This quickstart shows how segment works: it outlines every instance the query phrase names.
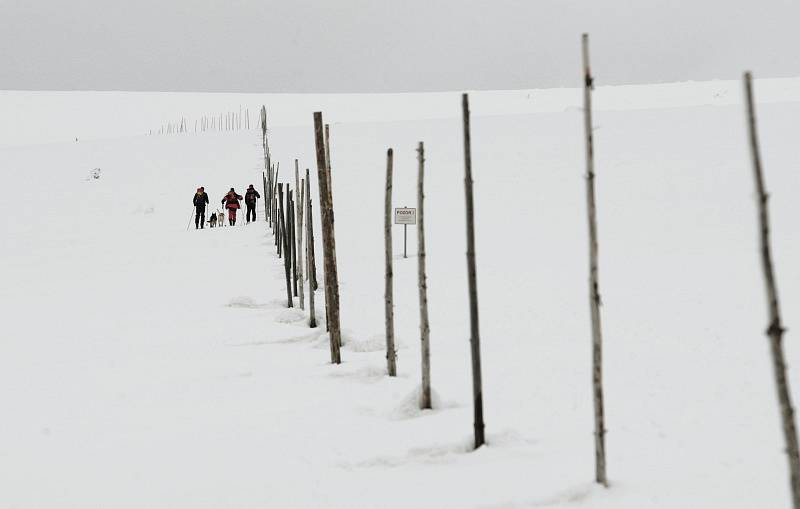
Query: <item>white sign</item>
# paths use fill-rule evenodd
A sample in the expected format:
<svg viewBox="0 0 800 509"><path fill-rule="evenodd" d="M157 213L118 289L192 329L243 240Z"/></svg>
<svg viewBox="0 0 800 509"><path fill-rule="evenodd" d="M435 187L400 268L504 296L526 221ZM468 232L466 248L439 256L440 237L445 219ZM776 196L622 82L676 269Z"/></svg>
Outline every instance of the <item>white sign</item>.
<svg viewBox="0 0 800 509"><path fill-rule="evenodd" d="M395 224L416 225L416 208L395 208Z"/></svg>

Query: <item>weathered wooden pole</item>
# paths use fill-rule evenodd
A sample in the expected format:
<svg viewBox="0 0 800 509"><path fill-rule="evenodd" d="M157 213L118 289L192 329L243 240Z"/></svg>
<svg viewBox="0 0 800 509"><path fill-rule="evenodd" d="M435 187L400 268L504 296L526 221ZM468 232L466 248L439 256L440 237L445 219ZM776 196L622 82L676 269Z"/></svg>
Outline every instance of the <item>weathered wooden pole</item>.
<svg viewBox="0 0 800 509"><path fill-rule="evenodd" d="M471 160L470 117L468 96L465 92L462 96L463 129L464 141L465 173L466 216L467 232L467 258L470 311L471 349L473 384L474 420L474 438L476 450L485 443L483 412L482 383L481 368L478 305L475 255L473 186Z"/></svg>
<svg viewBox="0 0 800 509"><path fill-rule="evenodd" d="M315 250L316 249L315 238L313 230L311 232L312 236L310 240L311 242L311 246L310 248L312 255L310 268L311 272L311 278L313 285L315 291L319 289L317 273ZM309 216L308 220L311 221L313 220L313 202L310 202L309 207Z"/></svg>
<svg viewBox="0 0 800 509"><path fill-rule="evenodd" d="M324 130L325 138L325 155L326 165L328 172L328 182L329 194L332 200L331 172L332 168L331 162L330 147L330 133L329 124L325 124Z"/></svg>
<svg viewBox="0 0 800 509"><path fill-rule="evenodd" d="M341 364L340 348L341 342L341 332L340 327L338 277L336 262L336 257L333 204L330 200L331 196L329 187L330 179L325 153L325 144L323 138L322 112L314 112L314 120L316 151L322 224L325 274L325 291L327 298L326 312L328 317L328 327L330 332L331 354L332 363Z"/></svg>
<svg viewBox="0 0 800 509"><path fill-rule="evenodd" d="M593 89L593 80L590 67L588 34L582 34L582 46L584 81L584 122L586 142L586 189L589 230L590 262L590 274L589 289L592 338L594 423L595 433L595 460L596 482L605 486L608 485L606 470L604 406L602 379L602 336L600 310L601 299L599 290L598 271L598 245L594 175L591 93Z"/></svg>
<svg viewBox="0 0 800 509"><path fill-rule="evenodd" d="M748 71L744 76L749 140L758 204L761 260L764 277L769 317L769 321L766 333L769 339L775 381L789 466L793 508L800 509L800 457L794 413L783 347L783 336L785 329L782 323L777 288L772 260L768 203L769 196L766 190L761 164L752 87L752 75Z"/></svg>
<svg viewBox="0 0 800 509"><path fill-rule="evenodd" d="M327 179L327 192L328 196L327 201L332 206L333 202L332 193L332 169L330 151L330 133L329 124L324 124L324 136L325 158L327 173L326 171ZM326 327L328 331L330 328L330 318L328 311L330 308L326 299ZM341 347L341 338L339 343Z"/></svg>
<svg viewBox="0 0 800 509"><path fill-rule="evenodd" d="M276 203L276 210L278 215L277 234L276 236L277 252L280 259L283 255L283 240L285 221L284 217L283 192L282 190L283 184L278 184L279 197Z"/></svg>
<svg viewBox="0 0 800 509"><path fill-rule="evenodd" d="M396 376L396 354L394 336L393 290L392 215L392 190L393 168L393 149L389 148L387 152L387 163L385 197L385 219L384 223L385 245L385 324L387 368L389 376Z"/></svg>
<svg viewBox="0 0 800 509"><path fill-rule="evenodd" d="M299 166L299 162L296 158L295 163L295 182L299 200L295 207L297 222L297 237L296 241L297 261L296 273L298 282L298 296L301 309L305 309L304 289L303 287L304 277L303 254L303 238L304 234L303 227L303 223L305 204L305 187L303 179L300 178Z"/></svg>
<svg viewBox="0 0 800 509"><path fill-rule="evenodd" d="M271 212L273 219L273 230L275 245L278 246L279 244L278 239L279 227L279 223L277 215L278 210L277 203L277 199L278 198L274 197L272 203L272 212Z"/></svg>
<svg viewBox="0 0 800 509"><path fill-rule="evenodd" d="M294 195L292 191L289 195L289 205L286 213L290 216L290 228L289 232L290 250L290 257L292 272L293 290L294 296L298 296L297 279L297 262L296 239L296 225Z"/></svg>
<svg viewBox="0 0 800 509"><path fill-rule="evenodd" d="M310 224L311 226L308 233L307 243L310 253L308 268L308 278L311 283L313 292L318 289L317 273L315 261L315 240L313 232L313 208L310 191L310 171L307 167L306 172L307 193L308 205L306 222Z"/></svg>
<svg viewBox="0 0 800 509"><path fill-rule="evenodd" d="M277 220L275 208L275 202L276 204L275 195L275 183L276 177L273 166L270 166L269 175L269 190L268 190L270 197L270 217L271 225L273 230L273 234L275 234L277 227Z"/></svg>
<svg viewBox="0 0 800 509"><path fill-rule="evenodd" d="M281 210L279 214L280 228L280 234L284 248L284 264L287 294L287 307L293 307L292 291L290 277L290 256L288 228L286 227L287 219L287 211L286 202L284 201L283 184L279 184L278 189ZM286 199L288 200L288 184L287 187L287 195Z"/></svg>
<svg viewBox="0 0 800 509"><path fill-rule="evenodd" d="M428 313L426 270L426 257L424 227L424 143L419 141L418 154L417 217L418 255L418 280L420 316L421 362L422 386L420 405L422 409L432 409L430 363L430 331Z"/></svg>
<svg viewBox="0 0 800 509"><path fill-rule="evenodd" d="M304 273L303 245L304 227L303 218L304 220L305 198L305 183L303 179L300 179L297 189L300 189L300 199L297 208L298 221L297 230L298 237L297 240L297 271L298 279L299 301L300 309L305 310Z"/></svg>
<svg viewBox="0 0 800 509"><path fill-rule="evenodd" d="M277 196L277 192L279 172L279 161L275 167L275 171L273 181L273 196ZM275 219L276 229L279 234L281 230L277 215L281 213L279 209L277 200L276 198L276 203L275 212L276 216ZM281 248L280 237L276 235L276 244L278 247L279 255L280 257Z"/></svg>
<svg viewBox="0 0 800 509"><path fill-rule="evenodd" d="M267 227L269 227L269 192L267 192L267 185L268 185L266 172L261 171L261 179L263 180L264 188L263 186L264 198L264 220L267 221Z"/></svg>
<svg viewBox="0 0 800 509"><path fill-rule="evenodd" d="M306 170L305 188L306 192L305 196L306 216L306 249L308 269L309 297L309 327L314 328L317 326L315 312L315 285L312 268L314 263L313 236L313 224L311 212L311 199L310 180L309 169Z"/></svg>

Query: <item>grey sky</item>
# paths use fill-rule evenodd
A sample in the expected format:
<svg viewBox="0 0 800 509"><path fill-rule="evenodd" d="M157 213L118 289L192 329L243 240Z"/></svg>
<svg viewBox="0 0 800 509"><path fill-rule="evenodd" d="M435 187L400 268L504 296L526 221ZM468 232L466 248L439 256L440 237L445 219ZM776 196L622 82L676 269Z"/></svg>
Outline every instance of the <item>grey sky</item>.
<svg viewBox="0 0 800 509"><path fill-rule="evenodd" d="M579 33L591 32L594 71L599 83L607 84L736 78L747 67L761 77L800 76L800 36L796 27L800 9L796 0L405 0L383 1L353 0L128 0L0 0L0 89L297 92L365 92L532 88L576 85L579 81Z"/></svg>

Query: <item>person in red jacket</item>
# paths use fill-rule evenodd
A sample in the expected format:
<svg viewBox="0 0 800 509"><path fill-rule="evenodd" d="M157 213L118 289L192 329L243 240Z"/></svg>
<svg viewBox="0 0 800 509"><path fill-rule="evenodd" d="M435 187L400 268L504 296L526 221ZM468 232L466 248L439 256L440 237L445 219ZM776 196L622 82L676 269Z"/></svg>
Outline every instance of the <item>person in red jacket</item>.
<svg viewBox="0 0 800 509"><path fill-rule="evenodd" d="M225 196L222 200L222 204L228 209L228 213L229 223L231 226L235 225L236 219L236 212L240 207L240 201L244 198L235 192L234 188L231 188L229 192Z"/></svg>

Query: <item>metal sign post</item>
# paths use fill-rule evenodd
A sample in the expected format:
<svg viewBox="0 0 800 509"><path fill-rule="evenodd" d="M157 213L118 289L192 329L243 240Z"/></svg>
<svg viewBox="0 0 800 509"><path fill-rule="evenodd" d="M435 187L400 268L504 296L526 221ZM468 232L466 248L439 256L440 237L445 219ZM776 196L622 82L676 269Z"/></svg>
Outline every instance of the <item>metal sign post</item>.
<svg viewBox="0 0 800 509"><path fill-rule="evenodd" d="M407 258L407 225L416 225L416 208L410 208L404 207L402 208L395 208L395 224L402 224L404 227L404 258Z"/></svg>
<svg viewBox="0 0 800 509"><path fill-rule="evenodd" d="M404 258L407 258L407 224L404 224Z"/></svg>

